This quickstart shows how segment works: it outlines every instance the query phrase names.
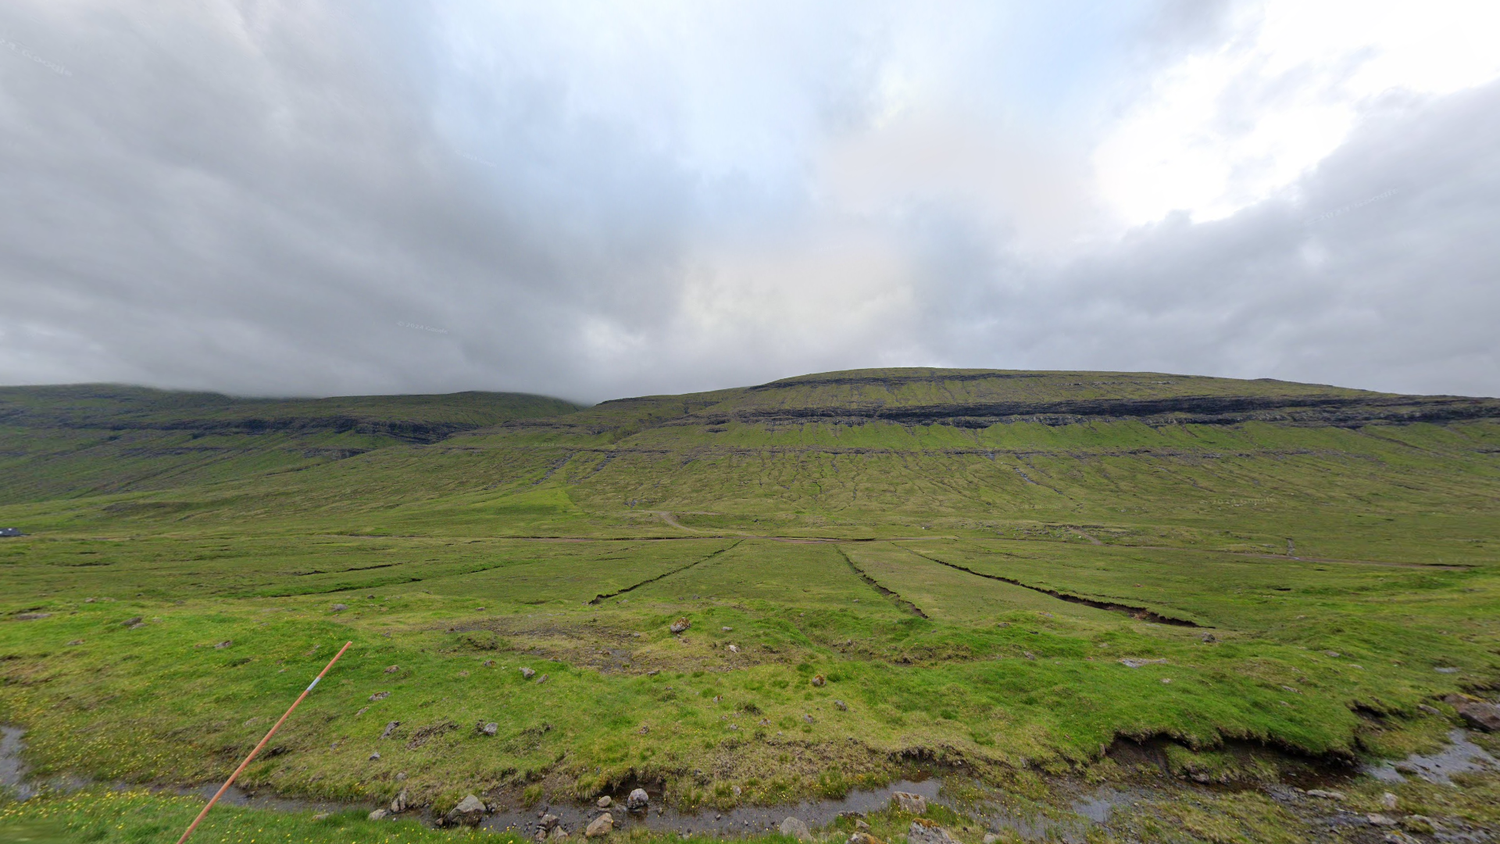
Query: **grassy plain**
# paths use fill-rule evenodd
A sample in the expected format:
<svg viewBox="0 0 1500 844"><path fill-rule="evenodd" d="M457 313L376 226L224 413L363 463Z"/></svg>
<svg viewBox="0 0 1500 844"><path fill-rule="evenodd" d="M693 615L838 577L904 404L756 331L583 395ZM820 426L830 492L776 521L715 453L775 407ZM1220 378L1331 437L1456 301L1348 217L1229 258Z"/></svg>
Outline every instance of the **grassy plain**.
<svg viewBox="0 0 1500 844"><path fill-rule="evenodd" d="M1308 385L1151 375L884 371L818 376L744 390L620 401L557 416L564 403L478 396L246 408L199 398L155 394L146 410L80 389L0 392L4 445L0 520L31 535L0 541L0 722L27 727L27 761L40 779L68 774L139 785L206 782L224 776L345 639L355 646L243 778L253 788L375 805L401 789L440 812L471 791L514 806L589 798L646 782L681 810L832 796L908 774L957 771L1044 804L1058 782L1127 777L1135 741L1162 749L1164 774L1245 785L1438 746L1454 722L1447 696L1500 688L1500 410L1482 402L1404 398ZM1103 840L1296 840L1297 821L1251 789L1182 799L1089 833ZM105 809L59 796L9 812L35 820L44 805L99 841L155 841L142 825L187 811L175 798L134 793L133 832L107 830ZM292 840L385 840L364 820L254 819ZM1481 800L1441 810L1492 823ZM1448 800L1414 781L1403 800ZM680 637L666 629L679 616L693 623Z"/></svg>

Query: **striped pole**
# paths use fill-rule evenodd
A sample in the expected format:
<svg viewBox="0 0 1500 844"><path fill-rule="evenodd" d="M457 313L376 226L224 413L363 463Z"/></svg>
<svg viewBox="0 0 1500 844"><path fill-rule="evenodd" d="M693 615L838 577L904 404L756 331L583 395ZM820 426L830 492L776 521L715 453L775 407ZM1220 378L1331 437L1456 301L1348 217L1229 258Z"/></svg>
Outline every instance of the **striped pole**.
<svg viewBox="0 0 1500 844"><path fill-rule="evenodd" d="M270 740L295 709L318 684L343 654L352 646L352 642L347 642L289 708L214 795L177 842L177 844L184 844L217 802L230 787L236 779Z"/></svg>

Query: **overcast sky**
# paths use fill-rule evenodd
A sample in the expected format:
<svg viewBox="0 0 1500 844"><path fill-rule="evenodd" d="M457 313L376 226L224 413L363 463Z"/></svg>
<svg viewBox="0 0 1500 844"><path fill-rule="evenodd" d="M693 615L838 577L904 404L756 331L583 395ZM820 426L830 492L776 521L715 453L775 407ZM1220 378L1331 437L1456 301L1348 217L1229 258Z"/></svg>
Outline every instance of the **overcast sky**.
<svg viewBox="0 0 1500 844"><path fill-rule="evenodd" d="M383 3L7 0L0 20L0 384L118 381L266 396L520 390L586 400L744 385L822 370L895 365L1159 371L1309 381L1405 392L1500 396L1500 3L1478 2L874 2Z"/></svg>

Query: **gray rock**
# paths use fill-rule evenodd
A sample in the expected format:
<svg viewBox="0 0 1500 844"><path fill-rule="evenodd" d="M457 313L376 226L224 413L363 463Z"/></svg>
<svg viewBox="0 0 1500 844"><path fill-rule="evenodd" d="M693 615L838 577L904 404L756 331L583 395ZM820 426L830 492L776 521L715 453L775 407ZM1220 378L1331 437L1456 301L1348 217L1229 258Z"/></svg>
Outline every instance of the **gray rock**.
<svg viewBox="0 0 1500 844"><path fill-rule="evenodd" d="M877 838L865 831L856 831L847 840L846 844L886 844L882 840Z"/></svg>
<svg viewBox="0 0 1500 844"><path fill-rule="evenodd" d="M599 838L607 835L613 830L613 817L607 812L600 815L591 822L590 822L585 831L585 837L590 838Z"/></svg>
<svg viewBox="0 0 1500 844"><path fill-rule="evenodd" d="M449 825L455 825L476 826L482 820L486 810L484 803L474 795L470 794L444 816L445 823Z"/></svg>
<svg viewBox="0 0 1500 844"><path fill-rule="evenodd" d="M387 739L392 737L400 726L401 722L397 721L392 721L387 724L380 737L382 739Z"/></svg>
<svg viewBox="0 0 1500 844"><path fill-rule="evenodd" d="M535 682L539 685L547 682L550 676L546 674L542 674Z"/></svg>
<svg viewBox="0 0 1500 844"><path fill-rule="evenodd" d="M1441 711L1427 704L1419 704L1416 708L1422 713L1434 716L1440 716L1442 715Z"/></svg>
<svg viewBox="0 0 1500 844"><path fill-rule="evenodd" d="M1310 789L1305 793L1310 797L1335 800L1345 800L1345 795L1342 791L1319 789Z"/></svg>
<svg viewBox="0 0 1500 844"><path fill-rule="evenodd" d="M498 725L494 722L476 724L477 732L488 737L492 737L498 735Z"/></svg>
<svg viewBox="0 0 1500 844"><path fill-rule="evenodd" d="M384 809L378 809L369 813L368 819L372 821L378 821L387 817L389 813Z"/></svg>
<svg viewBox="0 0 1500 844"><path fill-rule="evenodd" d="M1377 813L1371 813L1366 816L1366 820L1372 825L1379 826L1395 826L1397 822L1395 819L1383 814Z"/></svg>
<svg viewBox="0 0 1500 844"><path fill-rule="evenodd" d="M684 617L680 617L669 625L669 631L673 634L681 634L690 628L691 624L689 620Z"/></svg>
<svg viewBox="0 0 1500 844"><path fill-rule="evenodd" d="M224 640L214 645L215 649L225 649L231 647L233 643L232 640Z"/></svg>
<svg viewBox="0 0 1500 844"><path fill-rule="evenodd" d="M909 844L958 844L946 830L938 824L925 818L917 818L912 823L909 829L907 839Z"/></svg>
<svg viewBox="0 0 1500 844"><path fill-rule="evenodd" d="M382 691L370 695L369 700L374 702L386 699L390 696L390 691Z"/></svg>
<svg viewBox="0 0 1500 844"><path fill-rule="evenodd" d="M646 811L649 805L649 796L645 790L640 788L635 788L629 795L626 802L626 810L632 812L642 812Z"/></svg>
<svg viewBox="0 0 1500 844"><path fill-rule="evenodd" d="M779 829L781 835L796 838L800 841L809 841L811 838L811 832L805 823L796 817L787 817L781 823Z"/></svg>
<svg viewBox="0 0 1500 844"><path fill-rule="evenodd" d="M560 825L553 828L548 835L548 839L552 841L559 841L566 840L569 836L568 831Z"/></svg>
<svg viewBox="0 0 1500 844"><path fill-rule="evenodd" d="M848 707L846 703L841 700L836 699L832 702L836 708L841 711L848 711Z"/></svg>
<svg viewBox="0 0 1500 844"><path fill-rule="evenodd" d="M1002 838L996 833L991 832L985 834L982 839L982 844L997 844Z"/></svg>
<svg viewBox="0 0 1500 844"><path fill-rule="evenodd" d="M818 674L811 679L811 684L816 687L821 687L825 685L827 681L824 675Z"/></svg>
<svg viewBox="0 0 1500 844"><path fill-rule="evenodd" d="M612 804L612 798L608 795L600 797L596 802L596 806L600 809L608 809Z"/></svg>
<svg viewBox="0 0 1500 844"><path fill-rule="evenodd" d="M1476 701L1468 701L1459 704L1456 708L1459 716L1473 728L1487 732L1500 732L1500 707L1495 704Z"/></svg>
<svg viewBox="0 0 1500 844"><path fill-rule="evenodd" d="M51 617L51 613L39 612L28 612L15 615L13 619L17 621L28 621L45 619Z"/></svg>
<svg viewBox="0 0 1500 844"><path fill-rule="evenodd" d="M1389 792L1383 792L1381 802L1384 809L1391 811L1397 810L1399 802L1396 794Z"/></svg>
<svg viewBox="0 0 1500 844"><path fill-rule="evenodd" d="M404 812L408 807L408 790L402 789L398 795L393 799L388 810L393 814L398 814Z"/></svg>
<svg viewBox="0 0 1500 844"><path fill-rule="evenodd" d="M143 617L137 616L123 621L121 625L130 628L140 627L144 622Z"/></svg>
<svg viewBox="0 0 1500 844"><path fill-rule="evenodd" d="M540 828L545 831L549 832L560 824L561 820L559 817L553 814L548 813L543 815L540 821Z"/></svg>
<svg viewBox="0 0 1500 844"><path fill-rule="evenodd" d="M368 757L369 761L377 761L381 759L381 754L378 751L374 752Z"/></svg>
<svg viewBox="0 0 1500 844"><path fill-rule="evenodd" d="M1437 673L1444 674L1453 674L1457 673L1459 669L1455 667L1435 667L1434 669Z"/></svg>
<svg viewBox="0 0 1500 844"><path fill-rule="evenodd" d="M1167 664L1168 660L1164 658L1156 659L1128 658L1123 658L1118 661L1129 668L1138 668L1148 665Z"/></svg>
<svg viewBox="0 0 1500 844"><path fill-rule="evenodd" d="M1200 636L1200 640L1204 643L1209 644L1218 642L1214 633L1206 632Z"/></svg>
<svg viewBox="0 0 1500 844"><path fill-rule="evenodd" d="M927 801L923 796L907 792L898 791L891 794L891 801L898 811L921 815L927 809Z"/></svg>
<svg viewBox="0 0 1500 844"><path fill-rule="evenodd" d="M1340 652L1328 650L1323 653L1331 658L1338 658L1342 656Z"/></svg>
<svg viewBox="0 0 1500 844"><path fill-rule="evenodd" d="M332 612L340 612L344 611L348 609L347 605L341 603L332 605Z"/></svg>
<svg viewBox="0 0 1500 844"><path fill-rule="evenodd" d="M332 816L332 812L320 812L313 815L311 819L315 822L325 820Z"/></svg>
<svg viewBox="0 0 1500 844"><path fill-rule="evenodd" d="M530 680L535 676L536 672L532 669L528 667L521 667L519 670L525 680Z"/></svg>
<svg viewBox="0 0 1500 844"><path fill-rule="evenodd" d="M384 673L389 674L394 674L400 671L400 667L397 665L392 665L384 669Z"/></svg>

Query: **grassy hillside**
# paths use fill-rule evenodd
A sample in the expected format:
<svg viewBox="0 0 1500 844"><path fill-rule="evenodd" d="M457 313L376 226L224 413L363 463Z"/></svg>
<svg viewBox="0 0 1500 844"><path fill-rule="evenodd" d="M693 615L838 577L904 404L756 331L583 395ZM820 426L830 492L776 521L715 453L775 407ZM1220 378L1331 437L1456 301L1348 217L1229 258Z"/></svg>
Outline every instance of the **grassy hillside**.
<svg viewBox="0 0 1500 844"><path fill-rule="evenodd" d="M1149 374L870 370L795 378L753 388L614 401L583 410L532 398L468 396L248 404L216 397L35 391L9 400L1 520L32 535L0 542L0 721L28 726L35 768L137 782L200 782L221 775L342 640L356 647L247 778L280 791L376 802L406 787L417 802L444 809L472 790L507 805L591 798L639 781L681 808L795 800L921 771L970 773L1043 807L1076 780L1125 784L1150 776L1246 784L1333 771L1358 759L1436 747L1453 724L1453 697L1500 687L1500 401L1402 396L1309 385ZM1234 791L1199 793L1218 832L1182 833L1183 825L1101 827L1096 840L1299 840L1298 820L1269 798L1250 814ZM172 453L174 436L213 444L213 458ZM1489 819L1488 802L1441 809ZM1432 799L1416 781L1400 788L1404 801ZM1383 785L1341 785L1375 802ZM348 449L336 456L285 456L316 447ZM1494 780L1473 781L1470 794L1494 794ZM693 624L682 636L666 629L679 616Z"/></svg>
<svg viewBox="0 0 1500 844"><path fill-rule="evenodd" d="M209 393L184 393L114 385L75 385L66 387L0 387L0 503L143 489L156 489L298 468L400 444L435 442L460 431L490 426L503 421L574 412L580 406L558 399L522 394L472 392L438 396L346 397L322 399L244 399Z"/></svg>

